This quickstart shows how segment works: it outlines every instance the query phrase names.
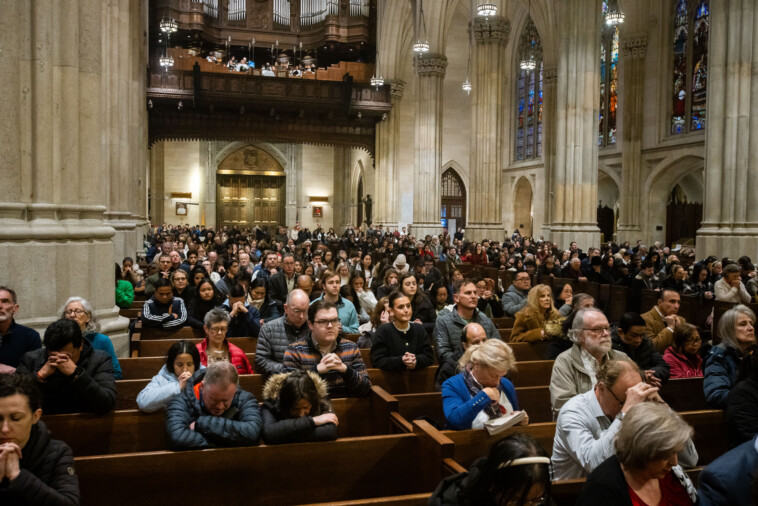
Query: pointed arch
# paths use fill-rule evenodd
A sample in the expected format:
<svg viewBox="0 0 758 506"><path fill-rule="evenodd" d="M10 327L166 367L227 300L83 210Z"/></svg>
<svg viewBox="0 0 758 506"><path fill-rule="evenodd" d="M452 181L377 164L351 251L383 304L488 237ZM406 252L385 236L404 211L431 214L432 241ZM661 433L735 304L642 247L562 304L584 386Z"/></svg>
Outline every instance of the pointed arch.
<svg viewBox="0 0 758 506"><path fill-rule="evenodd" d="M514 221L513 228L518 229L523 237L533 237L533 203L534 191L528 177L522 176L517 180L513 190Z"/></svg>
<svg viewBox="0 0 758 506"><path fill-rule="evenodd" d="M443 171L441 178L441 212L442 226L448 229L450 221L455 220L455 226L453 229L466 226L467 205L467 197L466 188L460 175L450 163Z"/></svg>

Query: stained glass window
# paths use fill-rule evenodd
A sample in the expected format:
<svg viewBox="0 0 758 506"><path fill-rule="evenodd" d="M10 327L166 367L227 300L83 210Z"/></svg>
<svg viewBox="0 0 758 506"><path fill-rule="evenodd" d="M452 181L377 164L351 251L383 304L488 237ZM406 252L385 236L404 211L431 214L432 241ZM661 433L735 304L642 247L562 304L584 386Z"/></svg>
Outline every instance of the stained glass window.
<svg viewBox="0 0 758 506"><path fill-rule="evenodd" d="M543 74L542 47L538 32L532 20L528 19L520 38L517 64L531 56L536 61L536 67L532 70L518 69L519 74L517 88L516 160L520 161L542 157L542 118L543 96Z"/></svg>
<svg viewBox="0 0 758 506"><path fill-rule="evenodd" d="M602 32L600 52L600 84L599 88L600 98L598 143L601 147L615 144L617 132L618 73L619 55L619 33L618 26L607 26L604 21L604 16L608 7L607 2L603 0L602 7L603 20L602 25Z"/></svg>
<svg viewBox="0 0 758 506"><path fill-rule="evenodd" d="M673 59L671 133L675 135L704 129L706 120L707 69L709 26L709 0L675 0L673 12Z"/></svg>

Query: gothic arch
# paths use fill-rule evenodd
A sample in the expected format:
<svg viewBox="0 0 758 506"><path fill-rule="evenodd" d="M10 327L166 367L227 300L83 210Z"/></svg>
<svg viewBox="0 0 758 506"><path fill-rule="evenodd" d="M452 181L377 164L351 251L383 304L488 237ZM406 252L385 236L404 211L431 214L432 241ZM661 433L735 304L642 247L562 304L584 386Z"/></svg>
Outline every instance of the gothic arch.
<svg viewBox="0 0 758 506"><path fill-rule="evenodd" d="M528 177L522 176L516 181L512 191L513 199L513 229L519 229L522 236L529 237L533 236L533 213L534 189Z"/></svg>
<svg viewBox="0 0 758 506"><path fill-rule="evenodd" d="M447 222L446 227L450 230L450 224L448 220L453 219L457 220L454 228L461 227L465 227L467 222L468 201L467 196L468 194L466 186L459 170L460 165L452 161L444 165L441 171L441 189L440 193L441 199L440 205L441 213L440 211L441 218Z"/></svg>
<svg viewBox="0 0 758 506"><path fill-rule="evenodd" d="M245 141L234 141L227 144L220 150L216 153L213 159L213 170L217 170L220 164L231 154L244 147L249 146L257 147L274 157L281 166L284 171L289 175L291 167L287 158L275 145L265 142L258 142L254 143Z"/></svg>

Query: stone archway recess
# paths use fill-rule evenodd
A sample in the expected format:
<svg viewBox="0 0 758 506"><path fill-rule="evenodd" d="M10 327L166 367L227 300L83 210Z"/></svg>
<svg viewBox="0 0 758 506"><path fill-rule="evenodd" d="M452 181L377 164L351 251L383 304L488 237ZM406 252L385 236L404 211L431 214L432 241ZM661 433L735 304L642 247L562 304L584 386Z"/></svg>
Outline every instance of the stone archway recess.
<svg viewBox="0 0 758 506"><path fill-rule="evenodd" d="M533 237L533 218L532 214L533 198L534 193L528 178L522 175L517 181L513 192L514 212L514 221L513 228L518 229L523 237Z"/></svg>

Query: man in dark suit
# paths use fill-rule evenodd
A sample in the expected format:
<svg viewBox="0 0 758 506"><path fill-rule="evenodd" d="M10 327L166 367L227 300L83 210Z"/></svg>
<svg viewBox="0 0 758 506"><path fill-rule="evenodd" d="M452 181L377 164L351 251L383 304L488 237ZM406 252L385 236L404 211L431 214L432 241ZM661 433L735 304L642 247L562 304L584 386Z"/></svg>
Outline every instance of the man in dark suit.
<svg viewBox="0 0 758 506"><path fill-rule="evenodd" d="M282 258L282 270L271 276L269 280L269 296L283 304L285 303L287 296L295 287L296 276L295 273L295 261L294 256L290 253L285 253Z"/></svg>
<svg viewBox="0 0 758 506"><path fill-rule="evenodd" d="M758 464L758 436L733 449L715 460L703 470L699 477L698 502L699 506L743 505L755 504L752 499L753 494L752 490L754 478Z"/></svg>

